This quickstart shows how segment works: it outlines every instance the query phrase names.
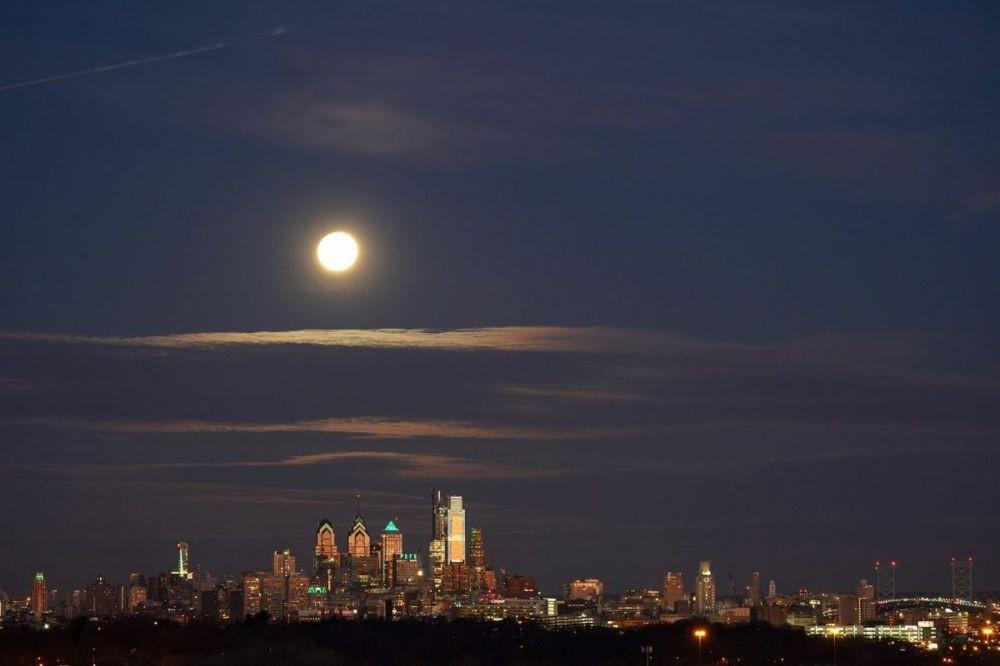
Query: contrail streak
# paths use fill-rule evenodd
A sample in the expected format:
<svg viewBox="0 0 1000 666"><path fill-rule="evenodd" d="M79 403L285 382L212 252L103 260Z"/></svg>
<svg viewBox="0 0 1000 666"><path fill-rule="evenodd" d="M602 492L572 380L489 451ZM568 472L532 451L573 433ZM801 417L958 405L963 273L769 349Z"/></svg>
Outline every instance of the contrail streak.
<svg viewBox="0 0 1000 666"><path fill-rule="evenodd" d="M182 58L203 53L220 50L234 45L239 42L218 42L213 44L166 54L131 60L42 78L19 82L0 86L0 92L86 76L141 65ZM280 26L255 37L277 37L290 32L293 26Z"/></svg>

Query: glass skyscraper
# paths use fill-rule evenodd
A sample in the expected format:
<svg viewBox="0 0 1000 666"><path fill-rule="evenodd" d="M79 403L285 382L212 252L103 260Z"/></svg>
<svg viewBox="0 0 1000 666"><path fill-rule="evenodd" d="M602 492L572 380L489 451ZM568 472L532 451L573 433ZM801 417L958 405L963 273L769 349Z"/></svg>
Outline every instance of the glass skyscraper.
<svg viewBox="0 0 1000 666"><path fill-rule="evenodd" d="M464 563L466 559L466 530L465 513L462 501L462 496L449 496L447 519L447 563Z"/></svg>

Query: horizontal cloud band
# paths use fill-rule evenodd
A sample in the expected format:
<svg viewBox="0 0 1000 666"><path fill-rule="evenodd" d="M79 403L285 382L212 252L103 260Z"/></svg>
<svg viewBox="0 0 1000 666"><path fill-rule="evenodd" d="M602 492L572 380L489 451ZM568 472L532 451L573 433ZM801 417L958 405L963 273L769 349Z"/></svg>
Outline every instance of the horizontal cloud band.
<svg viewBox="0 0 1000 666"><path fill-rule="evenodd" d="M598 437L629 432L629 428L575 428L551 429L493 425L481 423L443 420L412 420L372 417L349 417L273 423L204 421L200 420L140 421L99 421L49 418L12 422L18 424L48 426L119 434L224 433L283 433L306 432L339 434L382 439L435 438L450 439L499 439L544 440Z"/></svg>
<svg viewBox="0 0 1000 666"><path fill-rule="evenodd" d="M385 349L419 349L453 351L554 352L678 355L694 360L708 359L732 362L754 360L817 363L884 361L897 358L908 350L905 345L896 340L839 336L810 337L773 343L714 342L694 339L672 331L627 329L601 326L566 327L546 326L504 326L445 330L427 329L306 329L283 331L230 331L183 333L141 336L109 336L0 331L0 342L15 342L88 345L169 350L205 350L230 347L259 347L289 345L328 347Z"/></svg>

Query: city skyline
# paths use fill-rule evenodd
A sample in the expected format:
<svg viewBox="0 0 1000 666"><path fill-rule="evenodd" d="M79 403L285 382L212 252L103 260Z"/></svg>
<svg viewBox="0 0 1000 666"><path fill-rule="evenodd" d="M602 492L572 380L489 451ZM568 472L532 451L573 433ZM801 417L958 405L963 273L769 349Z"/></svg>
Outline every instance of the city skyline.
<svg viewBox="0 0 1000 666"><path fill-rule="evenodd" d="M191 626L205 638L225 628L237 632L281 624L287 630L313 624L322 634L364 624L379 624L385 637L396 623L405 623L415 635L460 619L463 627L522 627L581 638L623 636L628 630L689 635L697 640L698 662L702 661L704 642L736 635L740 626L753 630L754 652L760 653L763 632L782 637L781 652L796 653L786 642L807 643L813 651L823 652L823 641L852 640L852 650L901 652L912 657L968 656L1000 649L993 639L1000 604L994 591L976 593L974 558L950 558L951 593L909 593L899 586L900 561L875 561L873 583L862 577L847 591L781 590L773 577L764 590L759 570L751 572L748 585L739 587L731 569L724 578L711 560L700 560L689 589L682 570L665 571L661 587L640 585L614 592L595 576L565 580L558 592L545 591L531 572L507 570L490 549L484 529L470 525L465 498L436 487L430 490L425 508L430 527L426 559L419 541L398 517L387 519L381 530L367 527L374 519L363 516L360 492L355 494L355 514L339 549L332 519L325 517L315 523L313 558L301 558L288 547L272 550L270 566L217 576L192 559L189 542L176 540L175 570L153 574L132 569L121 583L100 574L85 586L62 590L51 585L42 570L35 573L28 596L0 595L0 625L15 637L4 645L8 651L22 649L23 632L51 632L44 651L55 653L88 653L80 638L88 624L112 637L117 627L126 626L133 632L175 631ZM77 631L74 647L62 644L65 631ZM670 648L676 662L686 650L676 644ZM100 655L119 649L113 637ZM90 661L98 662L98 646L89 649ZM654 648L646 643L641 650L648 660ZM859 648L860 643L873 641L882 645ZM137 648L129 648L127 660L135 659ZM277 658L294 661L300 657L284 655ZM445 651L461 650L454 642ZM484 649L481 640L471 649Z"/></svg>
<svg viewBox="0 0 1000 666"><path fill-rule="evenodd" d="M0 75L0 505L0 589L22 596L38 571L55 587L190 566L164 559L178 541L188 544L191 561L217 573L255 570L285 547L309 570L319 519L330 519L334 546L364 559L389 521L439 561L442 580L483 583L486 559L527 576L511 586L556 592L569 579L598 577L607 591L662 584L666 571L682 572L689 593L700 582L706 605L758 573L762 586L845 591L860 598L843 612L862 615L859 579L916 592L950 590L951 557L974 555L976 590L1000 589L1000 307L999 3L799 3L792 0L667 2L456 1L78 3L0 2L5 38ZM427 513L433 487L447 489L438 512Z"/></svg>
<svg viewBox="0 0 1000 666"><path fill-rule="evenodd" d="M433 534L413 531L397 516L385 519L385 527L370 527L382 519L366 520L360 509L360 493L355 493L356 506L349 524L339 531L331 519L324 517L315 523L310 548L291 548L290 543L302 544L304 537L277 543L272 548L274 563L282 552L300 565L296 569L309 573L320 570L323 562L344 555L365 553L375 544L382 546L386 534L406 535L405 547L401 536L393 544L392 554L414 553L421 567L428 576L432 575L431 550L428 546ZM855 579L828 587L811 585L808 581L783 580L782 595L793 594L801 590L823 594L838 594L850 589L860 580L863 586L870 578L873 598L881 594L887 598L918 596L964 598L961 590L955 590L956 580L982 595L994 594L998 591L980 581L984 573L978 565L972 575L974 557L953 555L940 563L940 582L929 587L917 587L903 582L897 587L895 578L902 561L888 559L873 562L868 570L859 569ZM685 599L690 593L697 609L704 595L704 610L715 606L715 598L749 598L752 604L777 594L777 582L782 577L776 572L762 578L759 566L724 569L721 579L713 569L712 560L700 559L695 562L670 562L664 570L662 585L665 600L667 588L678 589ZM563 578L539 584L539 592L557 596L568 580L600 580L602 589L614 594L630 589L656 588L658 581L630 579L605 588L606 576L599 571L566 573ZM256 567L203 567L199 559L190 562L190 544L181 538L174 542L172 568L162 570L185 576L196 569L215 576L233 576ZM484 563L492 569L535 576L533 571L509 569L490 557ZM880 567L891 569L891 586L878 586ZM351 536L359 529L359 518L365 545L360 551L352 544ZM48 586L53 587L51 573L59 569L55 567L34 572L36 581L48 570ZM103 570L92 575L112 580L124 577ZM157 566L136 566L128 566L128 572L157 570ZM12 593L0 586L0 591L16 598L21 590L11 585ZM478 533L483 540L482 527L467 527L466 535ZM954 567L966 564L970 566L956 579ZM465 519L462 497L456 496L463 523ZM60 586L63 591L78 586L81 580ZM385 553L380 553L380 566L386 567ZM323 549L325 556L320 558L320 543L331 545ZM703 593L701 579L711 579ZM333 540L320 539L321 534L333 534ZM450 495L445 495L445 507L450 504ZM440 489L432 488L432 495L441 493ZM679 582L669 583L679 573ZM269 557L265 552L261 557L266 561Z"/></svg>

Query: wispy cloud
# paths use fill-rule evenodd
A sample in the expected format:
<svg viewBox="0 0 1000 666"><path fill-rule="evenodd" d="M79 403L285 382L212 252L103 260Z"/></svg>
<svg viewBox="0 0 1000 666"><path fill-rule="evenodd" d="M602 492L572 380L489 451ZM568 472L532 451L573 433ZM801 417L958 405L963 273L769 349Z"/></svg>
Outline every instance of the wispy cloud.
<svg viewBox="0 0 1000 666"><path fill-rule="evenodd" d="M428 161L450 159L460 154L459 148L474 142L477 132L453 119L441 119L423 115L398 105L392 105L382 101L366 101L318 98L314 95L299 94L278 105L263 118L257 120L251 129L279 141L284 140L303 147L342 153L387 158L400 158Z"/></svg>
<svg viewBox="0 0 1000 666"><path fill-rule="evenodd" d="M410 329L306 329L285 331L223 332L205 332L142 336L110 336L59 334L24 332L0 332L0 340L165 349L201 349L230 346L298 345L354 348L527 351L596 351L635 350L649 344L664 342L664 334L600 327L488 327L448 330Z"/></svg>
<svg viewBox="0 0 1000 666"><path fill-rule="evenodd" d="M618 354L678 354L695 361L713 358L735 363L758 360L801 362L861 362L896 358L907 350L898 340L839 336L812 337L773 343L747 343L702 341L666 330L643 330L596 326L587 327L509 326L443 330L423 329L312 329L243 332L235 331L183 333L141 336L109 336L0 331L0 341L92 345L173 350L292 345L355 348L448 350L453 351L566 352Z"/></svg>
<svg viewBox="0 0 1000 666"><path fill-rule="evenodd" d="M554 385L536 386L511 384L497 386L498 390L502 393L517 397L552 399L564 401L590 403L615 402L651 402L656 400L655 396L641 393L636 391L609 387L566 386Z"/></svg>
<svg viewBox="0 0 1000 666"><path fill-rule="evenodd" d="M6 392L10 393L19 392L23 392L31 390L36 387L31 382L15 377L0 376L0 392Z"/></svg>
<svg viewBox="0 0 1000 666"><path fill-rule="evenodd" d="M226 466L245 467L293 467L344 462L370 460L384 462L397 466L393 473L398 476L413 479L501 479L540 478L572 474L575 470L565 467L544 469L520 467L499 463L438 454L412 453L385 451L338 451L291 456L276 461L227 463Z"/></svg>
<svg viewBox="0 0 1000 666"><path fill-rule="evenodd" d="M99 421L47 418L16 421L12 423L121 434L239 433L284 433L307 432L340 434L366 438L389 439L429 438L452 439L504 439L537 440L572 439L606 436L628 432L629 428L540 428L509 426L442 420L409 420L374 417L332 418L279 423L227 422L196 420L132 421L103 420Z"/></svg>
<svg viewBox="0 0 1000 666"><path fill-rule="evenodd" d="M116 487L132 487L146 494L149 498L175 502L196 503L208 502L223 503L282 504L300 504L321 506L342 505L354 505L356 491L352 489L318 489L297 487L293 488L260 484L250 486L212 482L147 480L140 481L116 480ZM369 509L394 510L411 506L422 497L409 494L384 492L366 489L364 496L365 507ZM105 479L108 471L119 470L133 472L145 469L149 471L162 470L165 465L133 466L128 466L92 468L94 480Z"/></svg>
<svg viewBox="0 0 1000 666"><path fill-rule="evenodd" d="M341 465L340 471L346 473L363 472L360 468L348 468L355 463L378 462L383 473L411 480L473 479L517 479L546 478L584 473L587 469L563 465L523 467L502 462L434 453L406 452L375 450L348 450L301 454L269 460L172 461L148 463L98 464L68 467L32 464L0 464L0 469L33 473L64 478L98 478L118 474L131 476L143 472L156 473L168 470L220 469L291 468L325 465ZM329 501L326 494L308 497L310 501Z"/></svg>
<svg viewBox="0 0 1000 666"><path fill-rule="evenodd" d="M353 438L530 441L634 438L708 427L762 424L826 427L830 425L995 426L990 406L1000 388L990 375L944 374L914 366L918 353L903 340L877 337L827 336L765 342L733 342L696 339L669 331L595 327L554 327L539 326L453 329L322 329L203 332L140 336L81 335L0 331L0 346L11 359L50 354L49 346L62 346L68 369L34 380L59 389L40 393L39 401L0 410L0 426L27 425L117 435L212 433L323 433ZM387 363L379 354L354 354L353 350L413 351ZM128 350L127 359L116 359L114 378L102 374L106 357L116 355ZM316 360L288 371L281 354ZM202 364L212 364L211 380L201 378ZM149 373L171 381L148 386ZM23 374L26 362L18 362L8 374ZM445 353L450 372L439 372ZM94 378L106 388L93 393ZM346 378L331 387L330 376ZM538 356L515 361L517 354Z"/></svg>

